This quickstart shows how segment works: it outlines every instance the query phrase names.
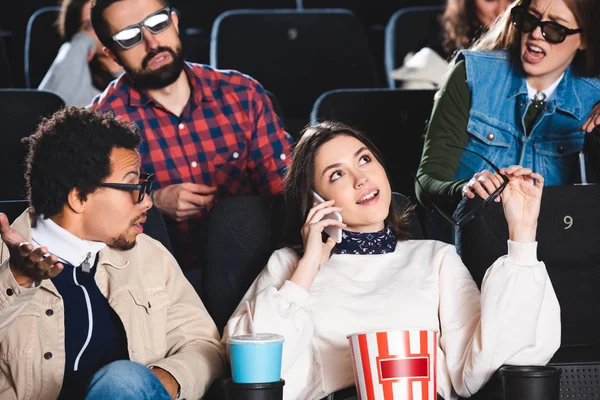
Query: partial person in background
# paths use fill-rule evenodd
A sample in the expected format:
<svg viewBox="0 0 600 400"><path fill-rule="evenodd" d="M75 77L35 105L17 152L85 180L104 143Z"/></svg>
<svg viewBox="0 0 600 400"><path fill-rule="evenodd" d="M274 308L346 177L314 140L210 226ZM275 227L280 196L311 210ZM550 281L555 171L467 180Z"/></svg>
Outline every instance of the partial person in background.
<svg viewBox="0 0 600 400"><path fill-rule="evenodd" d="M91 0L63 0L57 24L60 36L65 43L61 47L56 58L37 89L53 91L61 96L67 105L73 105L84 106L89 105L94 97L104 90L109 83L123 72L123 68L113 61L102 51L103 47L93 29L90 18L91 8Z"/></svg>
<svg viewBox="0 0 600 400"><path fill-rule="evenodd" d="M491 171L483 160L462 148L479 153L501 168L519 164L543 174L549 186L580 183L581 177L579 153L583 150L585 133L591 130L598 120L598 109L593 109L600 96L600 6L596 0L520 0L502 16L493 29L471 50L461 51L451 72L436 98L425 141L421 163L417 175L423 187L416 185L416 192L420 202L428 207L434 204L451 214L463 197L473 198L477 195L485 199L503 183L500 177Z"/></svg>
<svg viewBox="0 0 600 400"><path fill-rule="evenodd" d="M402 82L402 88L418 89L437 88L442 83L443 77L449 68L449 61L458 50L469 48L482 34L486 32L495 20L510 4L512 0L447 0L446 7L441 19L442 33L428 45L415 54L410 54L406 57L404 65L391 73L392 78Z"/></svg>
<svg viewBox="0 0 600 400"><path fill-rule="evenodd" d="M511 3L511 0L448 0L446 8L441 21L443 32L443 54L446 59L452 58L458 50L469 48L482 34L486 33L488 29L499 15L503 13Z"/></svg>

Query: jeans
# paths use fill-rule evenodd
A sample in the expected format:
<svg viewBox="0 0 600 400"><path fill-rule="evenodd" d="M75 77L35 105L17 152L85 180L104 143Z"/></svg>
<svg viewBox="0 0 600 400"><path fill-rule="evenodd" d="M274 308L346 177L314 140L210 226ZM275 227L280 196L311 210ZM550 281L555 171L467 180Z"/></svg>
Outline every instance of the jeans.
<svg viewBox="0 0 600 400"><path fill-rule="evenodd" d="M141 364L126 360L119 360L111 363L105 366L94 375L90 383L85 400L92 400L96 399L101 400L109 399L114 400L124 399L167 400L171 400L170 396L158 378L152 373L150 369Z"/></svg>

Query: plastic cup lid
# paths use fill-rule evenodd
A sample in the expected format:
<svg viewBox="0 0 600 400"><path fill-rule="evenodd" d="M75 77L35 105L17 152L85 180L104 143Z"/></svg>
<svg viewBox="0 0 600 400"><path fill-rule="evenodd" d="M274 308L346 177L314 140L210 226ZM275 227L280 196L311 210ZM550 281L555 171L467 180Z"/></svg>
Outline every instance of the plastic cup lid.
<svg viewBox="0 0 600 400"><path fill-rule="evenodd" d="M233 382L232 378L227 378L222 382L223 386L228 386L240 390L259 390L272 389L285 386L285 380L280 380L276 382L262 383L239 383Z"/></svg>
<svg viewBox="0 0 600 400"><path fill-rule="evenodd" d="M561 370L559 368L550 366L502 366L498 372L500 376L528 377L545 377L559 375L561 374Z"/></svg>
<svg viewBox="0 0 600 400"><path fill-rule="evenodd" d="M251 343L255 344L268 343L279 343L284 341L284 337L280 335L276 334L266 333L257 333L256 336L250 335L241 335L229 337L227 341L230 344L242 344Z"/></svg>

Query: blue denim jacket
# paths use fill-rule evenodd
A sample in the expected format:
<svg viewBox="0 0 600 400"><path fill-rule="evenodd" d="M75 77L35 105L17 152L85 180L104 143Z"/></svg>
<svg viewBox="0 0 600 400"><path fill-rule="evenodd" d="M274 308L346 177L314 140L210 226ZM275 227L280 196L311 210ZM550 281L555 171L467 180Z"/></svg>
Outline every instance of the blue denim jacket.
<svg viewBox="0 0 600 400"><path fill-rule="evenodd" d="M471 93L471 106L468 125L469 142L466 147L487 157L500 168L516 165L523 165L544 176L546 185L559 185L580 182L579 153L583 148L585 132L578 129L584 123L596 102L600 101L600 80L596 78L585 78L574 75L569 67L550 100L546 102L529 136L526 136L523 118L530 102L527 95L526 80L519 61L511 62L506 51L461 51L458 56L465 59L467 83ZM475 173L490 168L482 159L464 151L454 179L471 179Z"/></svg>

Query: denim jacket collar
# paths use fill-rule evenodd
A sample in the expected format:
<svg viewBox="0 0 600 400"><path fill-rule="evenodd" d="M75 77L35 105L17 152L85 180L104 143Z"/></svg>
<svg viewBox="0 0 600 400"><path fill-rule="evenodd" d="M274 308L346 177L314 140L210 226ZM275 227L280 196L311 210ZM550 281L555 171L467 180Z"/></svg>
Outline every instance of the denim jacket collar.
<svg viewBox="0 0 600 400"><path fill-rule="evenodd" d="M556 108L571 115L575 118L579 120L582 109L582 106L580 98L575 89L574 81L571 66L566 71L562 80L559 84L556 90Z"/></svg>
<svg viewBox="0 0 600 400"><path fill-rule="evenodd" d="M575 89L572 72L572 68L568 67L561 81L556 89L555 94L550 102L549 106L571 115L578 120L580 119L579 115L581 111L581 101ZM509 100L520 95L527 95L527 88L525 75L519 62L513 62L511 67L512 71L511 86L509 90L507 100Z"/></svg>
<svg viewBox="0 0 600 400"><path fill-rule="evenodd" d="M527 95L527 91L526 80L524 72L519 62L513 62L511 66L511 71L510 75L511 77L511 86L508 92L507 100L509 100L520 95Z"/></svg>

